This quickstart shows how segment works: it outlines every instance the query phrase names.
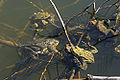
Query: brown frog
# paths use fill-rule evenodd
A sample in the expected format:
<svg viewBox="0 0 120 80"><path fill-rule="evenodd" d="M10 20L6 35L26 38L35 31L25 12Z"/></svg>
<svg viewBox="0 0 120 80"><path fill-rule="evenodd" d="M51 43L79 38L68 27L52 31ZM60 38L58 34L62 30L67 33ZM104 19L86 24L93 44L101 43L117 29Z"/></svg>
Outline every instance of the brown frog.
<svg viewBox="0 0 120 80"><path fill-rule="evenodd" d="M37 19L41 20L42 24L46 25L47 24L49 23L47 22L54 22L54 15L47 12L37 12L39 13L34 13L33 18L34 16L34 19L38 20Z"/></svg>
<svg viewBox="0 0 120 80"><path fill-rule="evenodd" d="M98 51L96 47L92 46L90 46L94 49L90 51L88 50L83 49L85 48L81 48L77 46L72 46L72 47L68 44L66 44L66 48L68 51L69 52L73 54L73 55L77 57L77 58L75 59L78 63L80 63L81 70L82 69L86 70L87 68L87 63L94 63L94 58L93 54L98 53ZM81 58L82 62L81 64L81 60L80 62L79 59L76 59L78 58Z"/></svg>
<svg viewBox="0 0 120 80"><path fill-rule="evenodd" d="M38 12L33 14L30 18L31 23L35 26L33 27L37 27L41 24L44 25L48 25L46 24L50 23L56 27L58 27L55 23L55 18L54 20L55 15L51 13L46 12L42 11L44 12Z"/></svg>
<svg viewBox="0 0 120 80"><path fill-rule="evenodd" d="M58 27L55 23L55 18L54 20L55 15L54 14L43 11L42 12L38 12L33 14L30 18L30 27L31 27L34 32L35 30L34 36L40 35L39 34L40 32L47 31L48 33L52 32L51 31L50 32L48 28L45 28L51 25L58 28Z"/></svg>
<svg viewBox="0 0 120 80"><path fill-rule="evenodd" d="M72 46L72 47L68 44L65 46L70 48L72 53L85 59L84 60L84 61L90 63L94 63L94 58L93 54L99 53L98 52L98 51L96 47L92 46L93 50L89 51L90 50L86 50L83 48L81 48L77 46Z"/></svg>
<svg viewBox="0 0 120 80"><path fill-rule="evenodd" d="M38 38L40 39L37 39L31 42L29 42L26 44L22 46L20 46L19 51L20 49L22 53L22 50L24 53L24 51L28 52L28 55L31 55L33 59L39 59L39 55L41 54L48 55L52 55L54 53L61 53L55 48L58 46L59 42L58 40L54 39Z"/></svg>

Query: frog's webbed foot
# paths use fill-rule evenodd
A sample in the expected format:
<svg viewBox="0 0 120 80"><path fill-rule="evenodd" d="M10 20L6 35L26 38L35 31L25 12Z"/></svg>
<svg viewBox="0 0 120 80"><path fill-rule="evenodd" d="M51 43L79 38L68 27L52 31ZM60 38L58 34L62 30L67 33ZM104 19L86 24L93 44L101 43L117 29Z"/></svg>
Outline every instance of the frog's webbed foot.
<svg viewBox="0 0 120 80"><path fill-rule="evenodd" d="M98 53L98 49L94 46L91 45L90 42L86 43L84 41L80 41L89 47L93 49L89 51L94 54Z"/></svg>
<svg viewBox="0 0 120 80"><path fill-rule="evenodd" d="M98 53L98 49L94 46L93 46L88 42L89 47L93 48L94 49L90 51L94 54Z"/></svg>

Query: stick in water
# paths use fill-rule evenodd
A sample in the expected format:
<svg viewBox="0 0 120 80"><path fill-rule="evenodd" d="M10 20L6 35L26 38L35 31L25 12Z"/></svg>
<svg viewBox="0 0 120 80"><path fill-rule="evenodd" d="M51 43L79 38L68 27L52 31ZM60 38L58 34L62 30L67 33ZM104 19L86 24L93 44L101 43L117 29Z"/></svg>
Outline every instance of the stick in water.
<svg viewBox="0 0 120 80"><path fill-rule="evenodd" d="M4 40L0 39L0 43L1 43L11 46L18 47L18 44L11 41Z"/></svg>
<svg viewBox="0 0 120 80"><path fill-rule="evenodd" d="M70 45L73 46L73 44L72 44L70 39L68 35L68 33L65 26L64 22L56 6L52 0L49 0L55 10L58 17L61 23L64 30L66 36L68 40Z"/></svg>

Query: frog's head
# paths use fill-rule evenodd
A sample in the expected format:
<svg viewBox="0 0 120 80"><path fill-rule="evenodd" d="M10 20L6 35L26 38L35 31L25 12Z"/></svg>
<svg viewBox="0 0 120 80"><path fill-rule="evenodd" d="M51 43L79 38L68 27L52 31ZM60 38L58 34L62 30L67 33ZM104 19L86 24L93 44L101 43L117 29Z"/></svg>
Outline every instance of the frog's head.
<svg viewBox="0 0 120 80"><path fill-rule="evenodd" d="M48 39L47 42L48 45L52 47L52 46L56 47L59 43L59 41L54 39Z"/></svg>

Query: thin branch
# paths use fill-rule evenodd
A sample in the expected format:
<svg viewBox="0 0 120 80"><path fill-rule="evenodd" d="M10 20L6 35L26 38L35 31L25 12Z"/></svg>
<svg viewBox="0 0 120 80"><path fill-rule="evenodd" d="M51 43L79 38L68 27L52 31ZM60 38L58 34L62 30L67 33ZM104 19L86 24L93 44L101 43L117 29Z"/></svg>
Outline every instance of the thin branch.
<svg viewBox="0 0 120 80"><path fill-rule="evenodd" d="M69 19L66 23L66 25L72 20L78 16L81 16L86 10L87 12L87 10L94 2L93 0L83 11L75 15Z"/></svg>
<svg viewBox="0 0 120 80"><path fill-rule="evenodd" d="M43 12L44 10L40 8L35 4L32 2L28 0L26 0L26 1L36 8L40 11Z"/></svg>
<svg viewBox="0 0 120 80"><path fill-rule="evenodd" d="M18 74L23 73L23 72L28 70L32 68L37 66L38 65L42 63L42 61L40 61L40 62L33 65L31 65L27 67L23 68L20 70L16 71L9 76L4 78L3 80L8 80L13 77L14 77ZM15 66L14 64L13 66ZM12 67L12 66L11 65L11 67Z"/></svg>
<svg viewBox="0 0 120 80"><path fill-rule="evenodd" d="M78 46L84 35L84 32L83 32L80 38L79 39L79 40L76 45L77 46Z"/></svg>
<svg viewBox="0 0 120 80"><path fill-rule="evenodd" d="M88 75L88 80L120 80L120 77L118 76L96 76L89 74Z"/></svg>
<svg viewBox="0 0 120 80"><path fill-rule="evenodd" d="M1 43L11 46L18 47L18 44L14 42L5 40L0 39L0 43Z"/></svg>
<svg viewBox="0 0 120 80"><path fill-rule="evenodd" d="M94 46L108 39L113 38L119 36L120 36L119 32L117 35L112 35L114 36L107 37L96 42L93 46Z"/></svg>
<svg viewBox="0 0 120 80"><path fill-rule="evenodd" d="M26 23L23 30L18 33L18 37L16 38L16 42L17 41L22 37L25 35L25 31L28 27L30 23L30 21L26 21L28 22Z"/></svg>
<svg viewBox="0 0 120 80"><path fill-rule="evenodd" d="M48 62L48 63L45 67L43 72L42 73L41 78L40 76L40 80L42 80L43 77L49 64L50 64L54 56L54 53L53 53L49 61Z"/></svg>
<svg viewBox="0 0 120 80"><path fill-rule="evenodd" d="M63 6L57 9L59 9L59 10L70 7L77 4L77 3L81 1L79 0L73 0L75 1L70 3L70 4Z"/></svg>
<svg viewBox="0 0 120 80"><path fill-rule="evenodd" d="M97 12L101 9L103 5L109 1L111 0L107 0L105 1L104 1L96 11L95 14L97 14Z"/></svg>
<svg viewBox="0 0 120 80"><path fill-rule="evenodd" d="M66 36L68 40L70 45L73 46L73 45L68 35L68 33L65 26L64 22L56 6L52 0L49 0L55 10L58 17L61 23L64 30Z"/></svg>

